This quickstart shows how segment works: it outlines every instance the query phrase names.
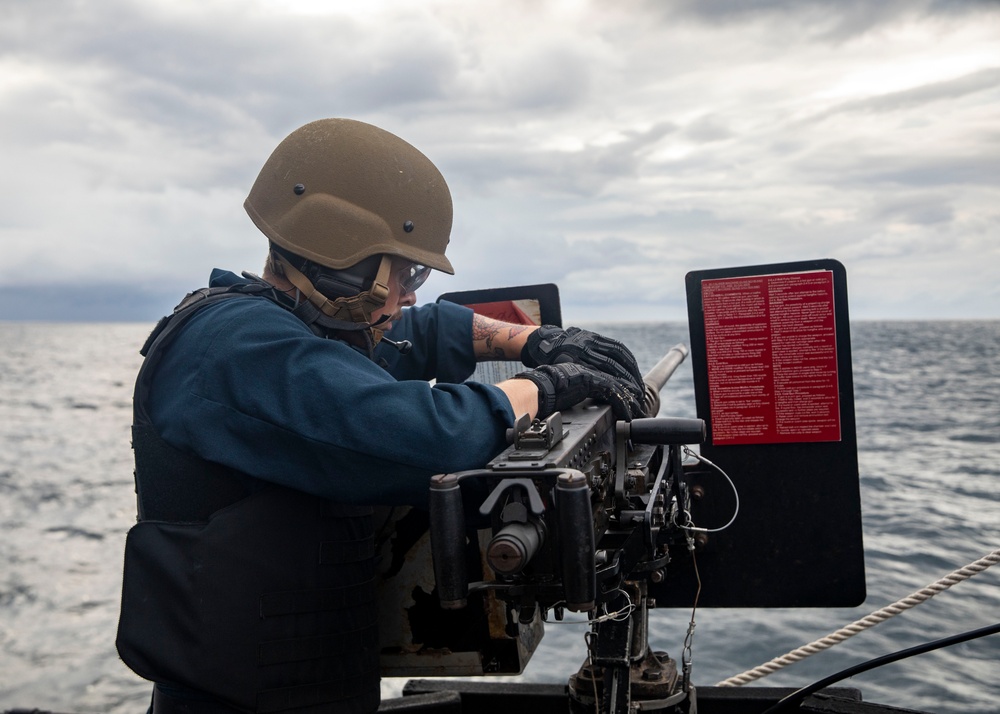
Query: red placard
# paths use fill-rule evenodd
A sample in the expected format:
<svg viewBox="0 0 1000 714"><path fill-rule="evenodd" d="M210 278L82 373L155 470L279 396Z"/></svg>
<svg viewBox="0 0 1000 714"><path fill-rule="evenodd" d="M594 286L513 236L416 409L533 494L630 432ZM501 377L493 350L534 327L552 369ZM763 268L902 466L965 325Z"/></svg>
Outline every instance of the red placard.
<svg viewBox="0 0 1000 714"><path fill-rule="evenodd" d="M473 303L466 305L478 314L505 322L520 325L541 325L541 308L538 300L532 299L520 299L516 300L506 300L483 303Z"/></svg>
<svg viewBox="0 0 1000 714"><path fill-rule="evenodd" d="M712 444L721 445L840 441L840 414L832 271L806 272L705 280L701 283L706 341Z"/></svg>

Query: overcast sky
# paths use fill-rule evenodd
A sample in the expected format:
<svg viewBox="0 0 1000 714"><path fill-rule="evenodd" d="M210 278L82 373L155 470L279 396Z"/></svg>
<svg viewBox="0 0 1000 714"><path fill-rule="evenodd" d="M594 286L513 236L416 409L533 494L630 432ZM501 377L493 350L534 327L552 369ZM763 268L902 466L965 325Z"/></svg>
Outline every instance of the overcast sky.
<svg viewBox="0 0 1000 714"><path fill-rule="evenodd" d="M539 282L559 284L567 321L685 319L684 274L690 270L819 258L837 258L847 267L852 318L1000 318L1000 3L915 0L677 0L475 0L315 0L0 0L0 318L155 320L187 290L205 284L211 267L259 271L266 244L241 205L269 151L292 129L314 119L338 115L375 123L416 145L440 167L452 190L457 214L449 254L458 275L435 274L420 293L424 301L450 290Z"/></svg>

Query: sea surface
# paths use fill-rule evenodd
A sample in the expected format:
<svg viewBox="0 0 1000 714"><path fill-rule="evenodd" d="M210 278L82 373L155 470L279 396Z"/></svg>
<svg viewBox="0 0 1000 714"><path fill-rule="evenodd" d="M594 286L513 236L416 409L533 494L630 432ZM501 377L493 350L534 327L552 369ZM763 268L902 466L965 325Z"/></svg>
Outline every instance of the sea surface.
<svg viewBox="0 0 1000 714"><path fill-rule="evenodd" d="M114 649L124 539L135 513L129 433L133 379L140 362L138 350L151 324L56 324L0 323L0 708L33 707L77 714L145 712L151 687L121 664ZM855 609L698 610L693 653L694 683L708 686L825 635L928 584L1000 547L1000 321L858 322L851 325L868 593L867 603ZM873 629L755 684L800 687L854 664L910 646L1000 621L1000 564ZM848 680L868 700L934 712L1000 712L1000 635L899 662ZM532 682L563 682L584 660L584 625L552 624L521 679ZM685 323L590 325L631 345L644 372L673 344L688 341ZM651 615L650 644L678 656L691 612L658 610ZM664 389L662 415L695 416L690 364L685 362ZM385 697L400 690L401 680L384 680Z"/></svg>

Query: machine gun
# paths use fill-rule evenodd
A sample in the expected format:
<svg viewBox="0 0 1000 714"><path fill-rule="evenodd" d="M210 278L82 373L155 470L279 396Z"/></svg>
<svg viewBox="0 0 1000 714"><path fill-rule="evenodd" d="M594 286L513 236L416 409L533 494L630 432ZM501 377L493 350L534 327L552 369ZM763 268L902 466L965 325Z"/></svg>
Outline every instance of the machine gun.
<svg viewBox="0 0 1000 714"><path fill-rule="evenodd" d="M524 420L509 432L510 447L482 469L434 477L430 494L430 512L415 509L390 515L379 532L381 674L392 677L472 676L521 673L543 636L545 617L563 618L566 610L588 613L587 660L569 681L570 707L577 712L695 711L695 691L690 680L690 640L685 641L681 664L648 646L648 610L667 607L851 607L864 602L865 585L846 273L837 261L822 260L693 272L686 276L692 368L698 419L648 418L616 423L608 406L587 403L531 424ZM561 324L554 285L453 293L446 297L492 316L529 315L534 324ZM659 413L658 392L687 353L678 345L646 375L649 414ZM692 444L700 444L695 464L681 460ZM701 701L706 712L714 692L702 687Z"/></svg>
<svg viewBox="0 0 1000 714"><path fill-rule="evenodd" d="M689 557L696 544L690 529L691 495L682 460L682 445L702 443L706 426L701 419L651 417L616 422L608 405L587 403L530 423L525 416L508 434L511 446L482 469L433 477L430 494L430 536L438 598L443 609L466 609L470 594L487 594L503 606L507 634L515 638L538 617L562 619L565 610L590 613L589 660L569 682L571 709L595 712L595 696L601 700L601 712L626 712L632 699L644 699L644 710L686 711L693 698L693 688L666 653L652 651L647 643L648 583L662 582L671 561ZM645 377L648 414L659 412L659 391L688 353L685 345L676 345ZM484 568L469 557L470 544L478 554L481 542L475 531L488 531ZM470 500L478 501L471 519L466 519Z"/></svg>

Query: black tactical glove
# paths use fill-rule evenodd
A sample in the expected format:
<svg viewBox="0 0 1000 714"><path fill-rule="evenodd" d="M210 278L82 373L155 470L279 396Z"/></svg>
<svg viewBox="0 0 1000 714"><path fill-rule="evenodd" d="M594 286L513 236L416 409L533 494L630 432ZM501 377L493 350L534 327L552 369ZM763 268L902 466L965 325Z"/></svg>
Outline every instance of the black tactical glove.
<svg viewBox="0 0 1000 714"><path fill-rule="evenodd" d="M533 382L539 389L537 418L545 418L553 413L573 406L588 398L607 403L612 407L616 419L629 421L634 417L643 417L642 392L637 392L629 380L615 378L592 367L567 362L553 365L543 365L535 369L517 374L515 378L527 379Z"/></svg>
<svg viewBox="0 0 1000 714"><path fill-rule="evenodd" d="M628 348L616 340L577 327L561 328L546 324L530 334L521 353L521 360L528 367L568 362L590 366L617 379L628 381L641 395L644 391L643 379L633 355Z"/></svg>

